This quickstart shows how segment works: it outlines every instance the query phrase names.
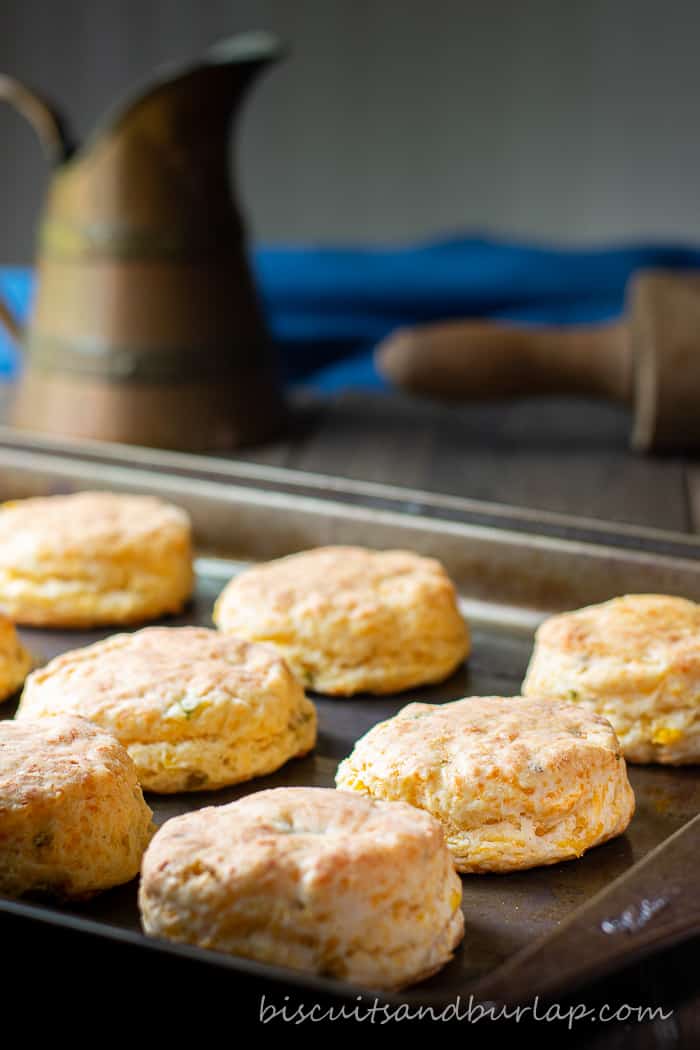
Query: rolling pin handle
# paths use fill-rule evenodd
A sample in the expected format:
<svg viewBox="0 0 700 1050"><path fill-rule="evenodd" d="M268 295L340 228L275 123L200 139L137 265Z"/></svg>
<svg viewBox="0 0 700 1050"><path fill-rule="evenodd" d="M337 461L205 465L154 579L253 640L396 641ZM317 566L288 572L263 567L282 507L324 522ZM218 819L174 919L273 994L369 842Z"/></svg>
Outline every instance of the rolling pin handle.
<svg viewBox="0 0 700 1050"><path fill-rule="evenodd" d="M602 397L630 404L634 401L631 352L626 323L621 322L574 328L530 328L488 321L469 320L443 323L396 331L376 349L376 363L379 371L397 385L413 392L450 400L479 400L532 395L571 394Z"/></svg>

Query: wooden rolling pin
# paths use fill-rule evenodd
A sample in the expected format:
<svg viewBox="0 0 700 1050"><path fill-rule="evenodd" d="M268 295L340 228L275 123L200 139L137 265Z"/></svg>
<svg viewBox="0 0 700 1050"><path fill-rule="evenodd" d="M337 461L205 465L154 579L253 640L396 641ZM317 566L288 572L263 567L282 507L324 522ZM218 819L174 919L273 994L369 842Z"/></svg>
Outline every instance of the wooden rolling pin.
<svg viewBox="0 0 700 1050"><path fill-rule="evenodd" d="M700 448L700 275L649 270L633 276L627 288L626 318L614 323L586 327L534 328L474 320L448 322L395 331L376 350L377 368L395 384L409 391L446 400L477 400L521 396L567 394L605 398L631 406L634 417L631 444L637 450Z"/></svg>

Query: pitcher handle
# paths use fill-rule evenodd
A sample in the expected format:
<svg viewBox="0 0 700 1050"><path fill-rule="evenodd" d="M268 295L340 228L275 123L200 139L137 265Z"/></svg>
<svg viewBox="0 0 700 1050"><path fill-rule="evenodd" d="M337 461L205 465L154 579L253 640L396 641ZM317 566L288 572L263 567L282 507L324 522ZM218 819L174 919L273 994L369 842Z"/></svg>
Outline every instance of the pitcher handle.
<svg viewBox="0 0 700 1050"><path fill-rule="evenodd" d="M6 102L10 104L29 121L37 135L47 157L52 164L59 164L71 154L72 148L64 121L47 101L16 79L0 73L0 102ZM22 327L5 302L0 298L0 323L4 326L15 343L20 345L22 337Z"/></svg>
<svg viewBox="0 0 700 1050"><path fill-rule="evenodd" d="M23 334L22 326L4 301L0 297L0 322L5 328L13 342L19 347L21 346Z"/></svg>
<svg viewBox="0 0 700 1050"><path fill-rule="evenodd" d="M28 120L36 133L50 162L56 164L66 160L72 151L72 145L67 132L65 121L48 101L13 77L0 73L0 100L11 105Z"/></svg>

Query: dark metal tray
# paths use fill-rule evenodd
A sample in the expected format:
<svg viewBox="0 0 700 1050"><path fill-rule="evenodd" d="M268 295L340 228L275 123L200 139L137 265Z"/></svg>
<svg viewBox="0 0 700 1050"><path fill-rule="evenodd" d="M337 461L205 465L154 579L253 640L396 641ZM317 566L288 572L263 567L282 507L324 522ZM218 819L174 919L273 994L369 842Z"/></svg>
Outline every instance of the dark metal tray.
<svg viewBox="0 0 700 1050"><path fill-rule="evenodd" d="M444 684L388 698L361 697L349 700L314 697L319 713L319 740L314 754L291 762L275 774L218 792L147 797L158 823L194 807L226 803L249 792L280 785L332 786L337 763L349 753L355 740L377 721L389 717L412 698L439 703L467 695L518 694L530 652L533 628L546 609L570 606L616 594L620 580L639 582L634 590L668 589L697 595L699 575L694 560L622 548L600 548L528 535L494 536L480 524L442 527L440 521L355 506L338 517L333 502L291 494L270 503L270 492L237 492L229 485L206 484L121 468L118 477L102 465L62 459L51 466L41 457L24 459L21 471L14 455L0 450L0 499L44 491L62 491L95 485L157 491L187 506L194 515L204 548L223 547L224 525L229 529L229 549L250 560L334 539L372 544L411 546L442 556L458 581L473 628L473 653L468 664ZM466 936L453 961L438 975L400 994L402 1003L443 1003L468 994L476 980L549 931L700 811L700 768L630 767L630 775L637 798L637 812L627 833L576 861L509 875L468 876L463 879ZM0 916L4 912L139 945L158 954L202 956L224 968L338 995L355 995L358 991L335 982L226 956L147 939L141 934L136 901L136 882L108 892L81 906L63 906L0 900ZM214 597L242 562L211 556L199 559L196 597L185 615L166 622L209 624ZM61 652L104 638L110 631L72 632L21 630L24 640L40 664ZM548 552L567 587L543 589ZM522 562L519 578L498 584L499 571L515 564L518 551ZM14 703L1 706L0 717L12 717ZM606 563L611 571L606 590L601 568Z"/></svg>

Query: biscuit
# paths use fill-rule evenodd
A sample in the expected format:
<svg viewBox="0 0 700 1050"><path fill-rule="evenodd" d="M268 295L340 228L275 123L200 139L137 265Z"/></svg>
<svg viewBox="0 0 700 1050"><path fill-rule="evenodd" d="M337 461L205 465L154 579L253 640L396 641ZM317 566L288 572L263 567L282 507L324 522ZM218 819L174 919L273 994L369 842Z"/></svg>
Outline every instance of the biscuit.
<svg viewBox="0 0 700 1050"><path fill-rule="evenodd" d="M204 809L171 819L159 830L144 857L139 901L144 929L148 934L381 989L397 988L429 976L446 964L463 935L462 892L438 822L406 805L376 802L321 788L281 788L255 793L229 805Z"/></svg>
<svg viewBox="0 0 700 1050"><path fill-rule="evenodd" d="M71 495L26 499L0 505L0 610L16 622L26 625L75 628L129 624L180 611L190 595L193 585L191 530L187 514L178 508L154 498L102 492L83 492Z"/></svg>
<svg viewBox="0 0 700 1050"><path fill-rule="evenodd" d="M635 594L549 618L537 630L535 647L523 686L523 693L559 697L582 704L604 716L612 723L628 761L639 763L683 764L700 762L700 605L674 596Z"/></svg>
<svg viewBox="0 0 700 1050"><path fill-rule="evenodd" d="M32 660L30 654L23 646L11 621L7 617L0 615L0 703L15 694L24 681L30 669Z"/></svg>
<svg viewBox="0 0 700 1050"><path fill-rule="evenodd" d="M361 692L383 694L445 679L469 653L469 632L457 606L455 589L439 561L403 551L374 551L362 548L337 546L307 551L248 569L228 583L215 605L214 620L219 628L252 640L274 643L305 686L324 694L346 696Z"/></svg>
<svg viewBox="0 0 700 1050"><path fill-rule="evenodd" d="M619 745L611 726L602 718L570 703L520 698L472 697L441 705L410 703L393 718L378 724L359 740L350 756L339 765L336 780L338 788L392 801L404 801L429 812L442 823L455 865L460 872L502 872L549 864L580 856L585 850L625 831L634 810L634 798Z"/></svg>
<svg viewBox="0 0 700 1050"><path fill-rule="evenodd" d="M85 898L97 892L133 879L138 873L144 851L154 831L151 811L144 801L134 765L123 747L110 735L80 718L59 717L49 720L0 721L0 893L11 896L33 893L49 894L63 898Z"/></svg>
<svg viewBox="0 0 700 1050"><path fill-rule="evenodd" d="M272 772L293 757L306 753L315 745L317 713L288 667L274 650L200 627L152 627L130 634L118 634L90 646L63 654L28 677L16 717L38 717L69 713L87 718L112 733L127 749L136 766L143 788L161 793L218 788Z"/></svg>

